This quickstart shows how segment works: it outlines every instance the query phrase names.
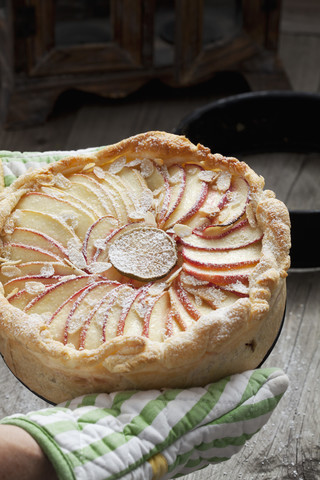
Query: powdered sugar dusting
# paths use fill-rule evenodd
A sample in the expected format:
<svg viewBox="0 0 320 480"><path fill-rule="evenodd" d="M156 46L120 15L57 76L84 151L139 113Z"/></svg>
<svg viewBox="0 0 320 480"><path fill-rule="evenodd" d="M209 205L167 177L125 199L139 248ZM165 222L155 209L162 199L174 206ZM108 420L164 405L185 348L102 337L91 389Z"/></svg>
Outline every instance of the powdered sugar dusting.
<svg viewBox="0 0 320 480"><path fill-rule="evenodd" d="M232 177L230 173L228 172L222 171L217 178L216 183L217 189L223 192L227 191L230 186Z"/></svg>
<svg viewBox="0 0 320 480"><path fill-rule="evenodd" d="M55 175L53 184L58 187L64 189L71 187L72 184L69 179L66 178L63 174L59 173Z"/></svg>
<svg viewBox="0 0 320 480"><path fill-rule="evenodd" d="M151 209L153 201L153 192L149 189L148 188L143 190L140 196L139 201L137 208L138 213L145 213Z"/></svg>
<svg viewBox="0 0 320 480"><path fill-rule="evenodd" d="M73 240L69 240L67 245L67 249L68 257L71 263L75 265L78 269L84 269L86 266L86 261L83 254L80 249L81 247L77 242Z"/></svg>
<svg viewBox="0 0 320 480"><path fill-rule="evenodd" d="M41 268L40 273L43 276L47 278L49 278L54 275L55 271L53 265L48 263Z"/></svg>
<svg viewBox="0 0 320 480"><path fill-rule="evenodd" d="M108 172L112 174L116 174L120 172L124 167L126 163L126 159L125 157L121 157L117 159L109 166Z"/></svg>
<svg viewBox="0 0 320 480"><path fill-rule="evenodd" d="M30 281L25 283L25 288L26 292L32 295L37 295L44 292L45 290L45 285L40 282Z"/></svg>
<svg viewBox="0 0 320 480"><path fill-rule="evenodd" d="M14 265L4 265L1 267L1 271L2 275L3 275L10 278L17 276L20 274L21 274L21 270L17 267Z"/></svg>
<svg viewBox="0 0 320 480"><path fill-rule="evenodd" d="M102 273L108 270L112 267L112 264L109 262L93 262L87 267L89 272L93 274L95 274Z"/></svg>
<svg viewBox="0 0 320 480"><path fill-rule="evenodd" d="M141 227L125 233L110 246L109 253L109 259L115 268L128 275L132 275L142 279L151 279L159 278L167 274L175 264L177 260L177 255L173 242L167 234L161 230L155 228Z"/></svg>
<svg viewBox="0 0 320 480"><path fill-rule="evenodd" d="M148 178L153 174L154 170L154 165L150 160L145 158L141 160L140 168L141 174L143 178Z"/></svg>

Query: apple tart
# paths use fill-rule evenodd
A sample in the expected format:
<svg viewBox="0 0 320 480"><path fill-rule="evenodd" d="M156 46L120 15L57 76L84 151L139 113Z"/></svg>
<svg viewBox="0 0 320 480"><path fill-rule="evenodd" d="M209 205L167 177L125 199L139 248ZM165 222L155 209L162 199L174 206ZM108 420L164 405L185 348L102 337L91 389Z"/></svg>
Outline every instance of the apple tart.
<svg viewBox="0 0 320 480"><path fill-rule="evenodd" d="M243 162L212 153L202 145L194 145L184 137L162 132L146 132L86 155L70 156L37 171L26 173L5 190L0 201L1 245L0 350L9 368L30 389L54 404L85 393L169 387L180 388L203 385L228 375L257 367L273 344L281 325L286 299L286 277L289 266L290 228L288 209L268 190L264 190L264 180Z"/></svg>

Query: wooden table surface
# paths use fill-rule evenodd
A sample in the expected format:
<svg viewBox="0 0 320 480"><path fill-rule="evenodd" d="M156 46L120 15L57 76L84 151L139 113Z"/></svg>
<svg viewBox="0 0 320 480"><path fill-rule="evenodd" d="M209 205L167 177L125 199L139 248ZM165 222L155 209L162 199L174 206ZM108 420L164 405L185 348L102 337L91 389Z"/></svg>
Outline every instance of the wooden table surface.
<svg viewBox="0 0 320 480"><path fill-rule="evenodd" d="M314 480L320 479L320 444L319 440L320 422L319 406L320 324L320 270L296 271L290 270L287 283L288 289L286 316L281 336L265 365L281 367L288 375L290 382L289 388L267 425L245 445L241 452L228 461L217 466L210 467L183 478L190 480L226 479L265 480L281 479ZM243 91L243 84L237 84L233 78L214 79L204 86L180 91L171 90L155 83L126 99L120 100L107 100L75 93L62 97L52 115L44 125L13 131L0 130L0 149L31 151L37 150L72 149L109 144L131 135L152 129L172 131L183 117L194 109L216 99ZM295 91L320 92L320 9L317 0L302 2L296 0L285 0L280 45L280 56ZM320 154L300 154L274 154L266 160L266 154L248 158L248 163L259 173L265 177L267 187L275 190L278 197L286 202L289 208L320 208ZM44 407L46 403L31 393L16 380L0 358L0 417Z"/></svg>

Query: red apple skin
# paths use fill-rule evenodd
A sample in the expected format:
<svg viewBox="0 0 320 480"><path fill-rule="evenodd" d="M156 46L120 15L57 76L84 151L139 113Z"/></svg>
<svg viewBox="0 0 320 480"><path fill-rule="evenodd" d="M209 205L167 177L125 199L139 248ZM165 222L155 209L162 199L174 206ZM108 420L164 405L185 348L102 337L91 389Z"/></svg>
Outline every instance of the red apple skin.
<svg viewBox="0 0 320 480"><path fill-rule="evenodd" d="M202 189L199 196L197 201L189 211L182 217L178 220L178 223L181 223L187 221L197 213L203 204L207 196L208 192L208 186L206 182L202 182Z"/></svg>
<svg viewBox="0 0 320 480"><path fill-rule="evenodd" d="M24 197L35 196L37 196L49 198L56 202L63 203L70 205L71 208L76 208L74 209L79 210L84 214L90 215L86 212L80 208L76 205L72 205L68 200L66 200L56 197L53 196L40 191L38 192L34 191L36 192L32 192L26 193Z"/></svg>
<svg viewBox="0 0 320 480"><path fill-rule="evenodd" d="M24 311L27 311L45 295L49 293L60 286L63 285L68 282L73 281L77 281L85 277L85 278L89 278L89 276L85 275L81 275L71 279L63 280L62 281L51 286L44 292L40 294L29 302L27 306L25 307Z"/></svg>
<svg viewBox="0 0 320 480"><path fill-rule="evenodd" d="M108 305L108 308L105 314L104 320L102 328L102 342L104 343L106 340L106 326L109 314L113 306L117 299L117 295L121 289L125 287L125 285L120 285L116 287L110 293L111 300Z"/></svg>
<svg viewBox="0 0 320 480"><path fill-rule="evenodd" d="M182 252L182 256L187 263L195 266L200 267L205 270L209 270L213 269L225 271L226 270L240 269L244 267L255 266L259 261L259 259L246 260L239 262L230 263L224 264L215 264L196 260L189 257L186 248L183 248Z"/></svg>
<svg viewBox="0 0 320 480"><path fill-rule="evenodd" d="M174 315L172 311L170 311L166 319L165 337L166 338L168 338L172 336L173 334L173 323Z"/></svg>
<svg viewBox="0 0 320 480"><path fill-rule="evenodd" d="M17 289L17 283L21 281L30 282L40 282L45 285L51 285L61 281L62 277L57 275L55 276L49 277L49 278L42 275L27 275L29 276L17 277L9 281L3 285L5 292L6 295L10 295L10 292L7 291L12 287L12 292L16 287ZM22 292L26 292L25 288L21 288L18 292L9 298L9 302L12 298L17 298L18 293Z"/></svg>
<svg viewBox="0 0 320 480"><path fill-rule="evenodd" d="M238 229L241 229L249 225L248 219L242 218L243 216L242 214L236 221L229 225L209 225L205 226L202 230L196 229L192 232L196 235L207 240L224 238L224 237Z"/></svg>
<svg viewBox="0 0 320 480"><path fill-rule="evenodd" d="M16 282L23 281L33 281L42 280L43 282L48 281L48 284L51 280L56 281L58 281L62 279L62 275L53 275L50 277L45 276L40 274L33 274L31 275L27 275L19 277L16 277L10 280L9 280L4 284L3 285L5 289L8 286L14 286Z"/></svg>
<svg viewBox="0 0 320 480"><path fill-rule="evenodd" d="M240 177L241 178L235 178L231 184L229 189L226 195L228 197L227 198L217 217L217 224L224 225L228 226L233 224L241 218L244 214L248 203L250 198L250 188L248 183L245 179ZM242 182L245 184L246 190L245 200L244 201L241 209L236 215L226 222L227 221L221 222L223 223L219 222L219 217L223 212L223 208L228 206L229 200L228 192L229 194L231 193L238 190L238 187L237 182Z"/></svg>
<svg viewBox="0 0 320 480"><path fill-rule="evenodd" d="M210 247L208 243L201 246L201 244L194 245L192 241L192 235L188 237L178 239L179 243L185 247L192 249L206 251L210 252L217 251L227 251L234 250L249 246L259 242L262 240L263 236L262 232L258 231L256 235L250 240L249 239L240 243L223 247L224 246L212 246ZM243 220L235 225L235 226L223 231L223 233L215 236L211 235L207 236L206 235L197 233L196 236L199 238L203 239L204 242L208 242L222 239L233 233L238 230L242 230L248 227L249 225L247 220Z"/></svg>
<svg viewBox="0 0 320 480"><path fill-rule="evenodd" d="M224 286L208 282L209 283L205 286L208 288L215 287L213 288L218 289L227 294L229 293L234 295L240 298L246 298L250 295L247 293L241 292L235 288L234 284L230 283L225 285ZM212 304L212 308L216 308L216 305ZM195 286L194 289L201 288L196 286ZM210 305L210 302L206 299L205 301L209 303ZM230 288L225 288L228 287Z"/></svg>
<svg viewBox="0 0 320 480"><path fill-rule="evenodd" d="M136 290L135 294L132 299L132 300L125 310L122 312L119 321L117 331L117 336L119 336L123 335L124 331L125 324L130 310L134 302L140 297L140 300L144 298L145 298L146 295L148 290L151 286L152 284L150 283L137 290Z"/></svg>
<svg viewBox="0 0 320 480"><path fill-rule="evenodd" d="M106 215L102 217L101 217L90 226L84 239L83 244L82 252L87 262L90 263L92 259L92 255L90 258L88 255L88 244L90 237L93 233L96 226L102 222L107 221L109 220L107 219L114 219L114 217L110 215ZM107 236L111 235L117 228L116 226L113 230L112 228L108 233L107 231Z"/></svg>
<svg viewBox="0 0 320 480"><path fill-rule="evenodd" d="M51 237L42 232L28 228L21 227L17 227L16 226L15 231L28 232L32 234L33 235L38 236L45 240L49 243L49 245L55 248L59 251L59 255L61 252L61 258L64 258L68 256L66 249L61 244ZM32 245L36 248L40 248L42 247L37 247L37 245ZM53 252L48 252L54 255L56 254ZM16 242L19 243L21 242Z"/></svg>
<svg viewBox="0 0 320 480"><path fill-rule="evenodd" d="M194 320L198 320L199 319L201 315L199 311L196 308L190 301L187 296L187 294L182 285L180 281L176 281L174 285L174 288L178 298L183 307Z"/></svg>
<svg viewBox="0 0 320 480"><path fill-rule="evenodd" d="M181 166L177 165L173 165L172 167L178 167L180 170L182 176L182 180L180 184L180 189L177 197L176 200L173 205L171 205L170 209L165 211L163 208L161 212L160 213L158 219L158 224L159 228L163 227L163 226L167 221L175 210L181 201L185 189L186 183L186 175L184 170ZM170 196L169 203L172 196L171 191L172 193L172 188L170 185L169 181L169 177L165 176L167 181L166 186L167 184L170 192ZM167 205L168 209L169 205Z"/></svg>
<svg viewBox="0 0 320 480"><path fill-rule="evenodd" d="M60 262L62 258L56 255L51 252L46 251L39 248L31 245L27 245L18 243L10 243L11 247L19 248L27 250L30 250L34 252L38 252L48 257L48 261L51 261Z"/></svg>
<svg viewBox="0 0 320 480"><path fill-rule="evenodd" d="M187 331L187 326L184 320L180 314L176 309L174 305L172 305L173 312L173 316L180 327L182 331Z"/></svg>
<svg viewBox="0 0 320 480"><path fill-rule="evenodd" d="M203 270L199 271L195 271L192 265L185 263L183 267L184 272L188 274L193 276L199 280L207 281L215 285L224 286L236 283L238 281L242 283L246 286L250 285L249 284L249 278L250 274L241 272L241 270L237 271L233 271L229 273L221 271L220 275L210 272L210 270L207 271Z"/></svg>
<svg viewBox="0 0 320 480"><path fill-rule="evenodd" d="M105 296L101 298L99 302L95 305L90 314L88 318L81 329L80 333L79 346L79 350L83 350L84 348L87 332L90 326L92 319L96 313L106 300L108 297L110 293L110 291L108 291ZM115 284L115 288L120 285L116 283L118 282L112 282Z"/></svg>
<svg viewBox="0 0 320 480"><path fill-rule="evenodd" d="M239 221L246 211L246 207L249 201L250 197L250 187L247 181L243 178L238 178L233 181L230 186L226 193L222 197L220 202L218 205L218 212L213 218L210 223L194 229L193 233L197 235L201 236L203 232L207 229L214 227L219 227L230 226ZM246 186L246 195L241 209L232 217L227 221L219 222L219 218L223 213L224 208L228 208L230 194L237 189L236 181L240 182L244 182Z"/></svg>
<svg viewBox="0 0 320 480"><path fill-rule="evenodd" d="M201 189L197 196L197 197L194 203L189 209L188 211L183 214L180 218L175 219L174 223L181 223L185 222L194 216L199 210L206 200L208 195L209 190L207 182L203 181L201 183ZM164 222L162 222L161 226L164 226L166 229L171 227L170 221L170 217L179 206L179 205L183 199L183 196L185 193L187 182L187 175L184 170L184 183L183 190L180 191L180 194L177 202L175 203L174 208L171 209L170 214L166 217ZM201 166L194 164L188 164L188 166L196 168L200 171L205 171ZM165 225L168 221L169 225Z"/></svg>
<svg viewBox="0 0 320 480"><path fill-rule="evenodd" d="M116 285L116 282L112 282L107 280L101 280L93 284L87 286L87 288L84 288L81 294L77 298L72 307L67 317L64 332L64 338L63 342L65 346L68 342L68 334L69 336L68 328L72 317L78 307L81 303L84 298L94 289L98 287L103 284L109 285L113 283L114 284Z"/></svg>
<svg viewBox="0 0 320 480"><path fill-rule="evenodd" d="M164 182L164 186L165 196L163 201L162 204L160 212L156 215L157 224L160 225L160 222L161 224L163 218L168 210L171 197L171 193L169 181L168 176L163 168L157 166L156 169L157 167L158 172L162 175Z"/></svg>
<svg viewBox="0 0 320 480"><path fill-rule="evenodd" d="M149 330L151 314L155 304L160 297L161 296L157 296L153 298L152 302L149 306L149 307L145 315L144 320L142 331L141 335L147 338L149 337Z"/></svg>
<svg viewBox="0 0 320 480"><path fill-rule="evenodd" d="M72 302L82 293L90 286L88 285L87 285L75 292L60 305L52 315L50 320L48 324L50 325L56 316L60 311L67 303Z"/></svg>

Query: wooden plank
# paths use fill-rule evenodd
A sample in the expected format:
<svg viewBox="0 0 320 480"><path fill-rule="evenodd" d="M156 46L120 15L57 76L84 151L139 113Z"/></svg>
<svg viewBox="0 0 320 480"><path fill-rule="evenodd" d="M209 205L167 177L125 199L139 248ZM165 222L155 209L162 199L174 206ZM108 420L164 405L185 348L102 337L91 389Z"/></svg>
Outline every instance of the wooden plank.
<svg viewBox="0 0 320 480"><path fill-rule="evenodd" d="M285 202L289 209L295 210L312 209L320 209L320 191L319 187L320 169L320 153L294 153L265 153L257 155L247 155L240 158L250 165L256 172L264 177L266 183L265 187L274 191L279 199ZM279 175L279 171L284 173Z"/></svg>
<svg viewBox="0 0 320 480"><path fill-rule="evenodd" d="M286 33L303 34L320 34L320 2L317 0L283 0L281 31Z"/></svg>
<svg viewBox="0 0 320 480"><path fill-rule="evenodd" d="M0 356L0 392L1 390L0 399L0 418L16 413L25 413L48 406L50 405L36 396L22 385L12 374L8 369L3 360Z"/></svg>
<svg viewBox="0 0 320 480"><path fill-rule="evenodd" d="M293 90L307 92L315 92L319 91L320 83L320 59L319 55L320 47L320 36L314 35L302 35L282 34L279 49L279 54L284 67L291 82Z"/></svg>
<svg viewBox="0 0 320 480"><path fill-rule="evenodd" d="M214 80L202 85L200 89L195 87L180 90L176 89L171 89L159 83L155 82L128 98L118 102L110 100L94 99L79 110L67 143L68 148L82 148L86 146L94 146L110 144L132 135L149 130L164 130L170 132L177 126L181 119L195 109L219 98L228 91L221 89L218 82ZM228 94L239 93L239 87L237 83L232 84Z"/></svg>

